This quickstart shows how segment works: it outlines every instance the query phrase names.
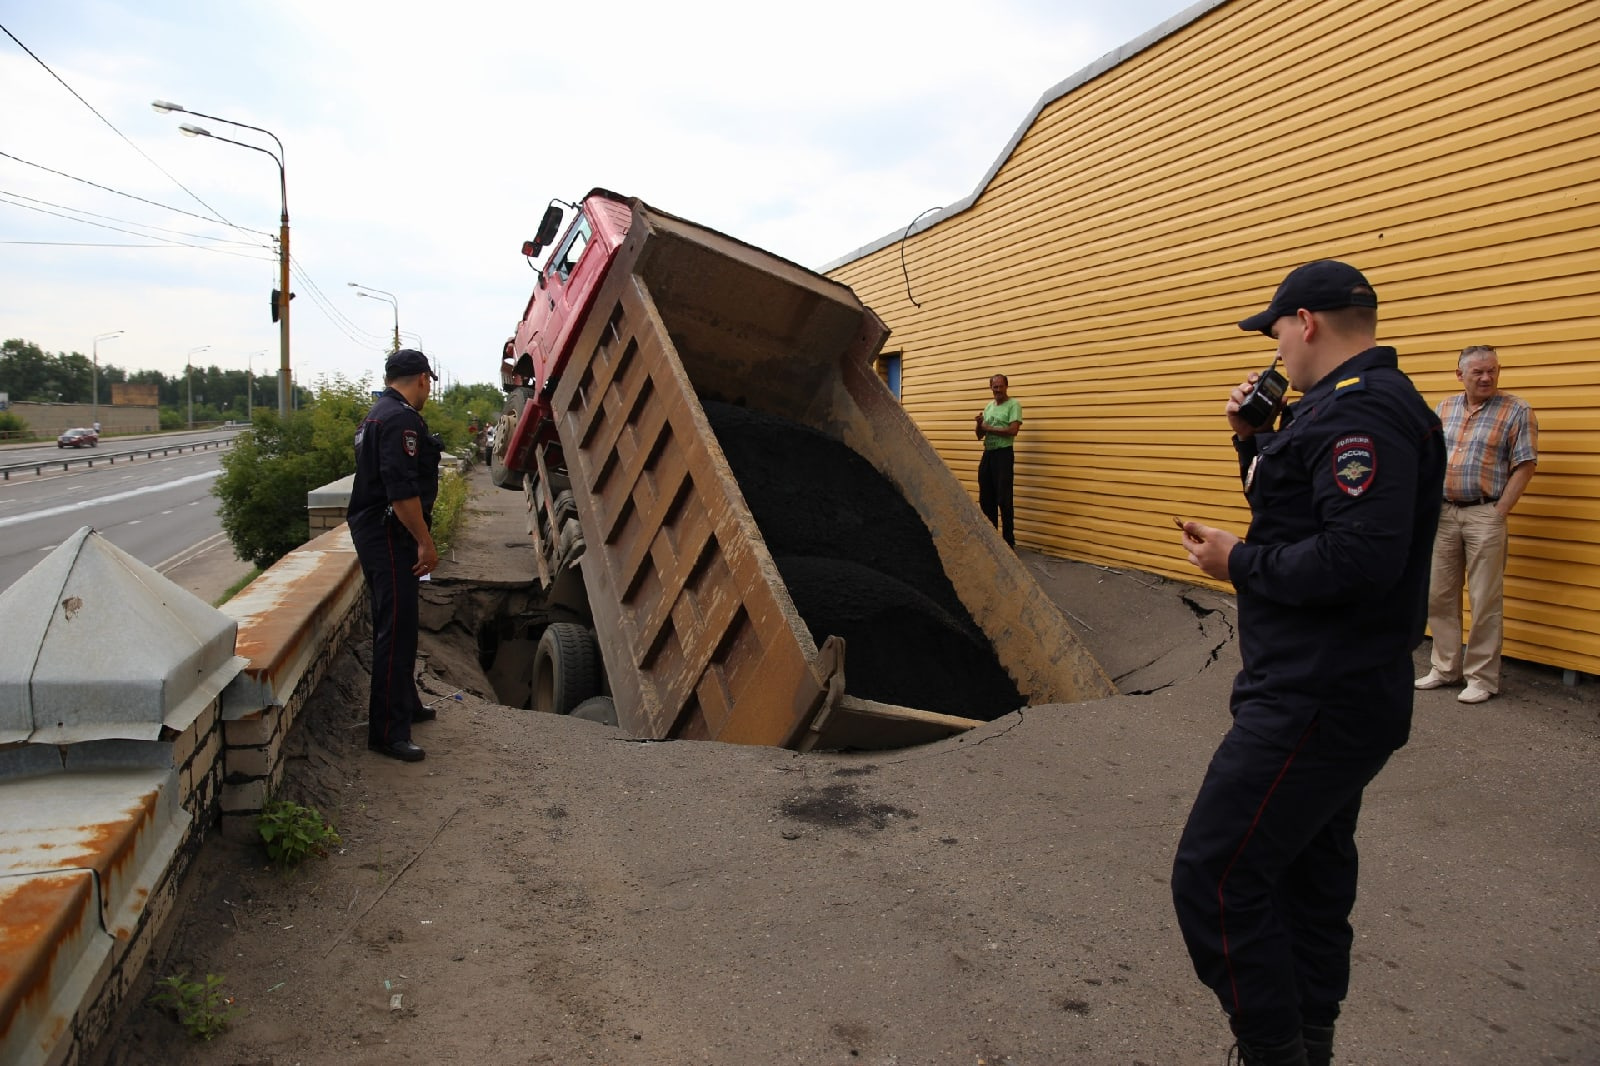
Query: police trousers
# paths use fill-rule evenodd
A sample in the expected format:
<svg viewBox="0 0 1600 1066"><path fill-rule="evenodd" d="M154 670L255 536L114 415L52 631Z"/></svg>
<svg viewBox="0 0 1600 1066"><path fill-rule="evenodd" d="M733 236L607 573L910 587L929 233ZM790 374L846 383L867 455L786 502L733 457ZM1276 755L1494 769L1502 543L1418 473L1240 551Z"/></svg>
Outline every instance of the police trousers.
<svg viewBox="0 0 1600 1066"><path fill-rule="evenodd" d="M418 634L418 577L412 572L418 557L416 542L397 520L377 520L352 529L352 538L367 582L373 633L371 684L368 715L368 745L385 746L410 739L413 716L423 711L414 679Z"/></svg>
<svg viewBox="0 0 1600 1066"><path fill-rule="evenodd" d="M1241 1042L1271 1046L1297 1038L1304 1025L1332 1026L1348 989L1352 929L1348 920L1356 898L1358 863L1355 835L1363 791L1389 758L1389 752L1351 751L1324 739L1314 722L1292 749L1234 725L1215 752L1181 837L1172 873L1172 892L1179 925L1198 977L1216 994Z"/></svg>

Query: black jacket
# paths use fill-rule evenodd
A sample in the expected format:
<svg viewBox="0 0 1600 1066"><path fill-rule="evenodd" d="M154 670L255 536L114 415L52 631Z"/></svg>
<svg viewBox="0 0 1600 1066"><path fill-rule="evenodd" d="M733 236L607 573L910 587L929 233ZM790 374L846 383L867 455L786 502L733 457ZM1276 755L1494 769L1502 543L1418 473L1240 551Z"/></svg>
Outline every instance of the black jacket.
<svg viewBox="0 0 1600 1066"><path fill-rule="evenodd" d="M1243 666L1234 685L1232 708L1238 726L1292 746L1317 715L1321 732L1331 740L1361 751L1389 751L1404 745L1409 735L1413 692L1412 652L1424 636L1433 544L1439 518L1445 458L1440 421L1397 365L1395 349L1375 346L1350 359L1286 410L1279 429L1235 442L1252 519L1246 539L1231 551L1228 570L1237 593Z"/></svg>
<svg viewBox="0 0 1600 1066"><path fill-rule="evenodd" d="M356 473L346 516L353 533L373 529L384 518L392 501L419 496L425 521L431 525L432 509L438 493L441 441L430 432L422 416L393 388L385 388L365 417L355 435Z"/></svg>

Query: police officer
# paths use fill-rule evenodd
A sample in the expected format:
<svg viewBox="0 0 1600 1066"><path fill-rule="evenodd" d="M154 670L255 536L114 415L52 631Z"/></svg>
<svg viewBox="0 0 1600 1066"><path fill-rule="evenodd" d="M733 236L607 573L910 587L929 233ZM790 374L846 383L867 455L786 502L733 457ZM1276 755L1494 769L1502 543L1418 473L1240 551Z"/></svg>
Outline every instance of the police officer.
<svg viewBox="0 0 1600 1066"><path fill-rule="evenodd" d="M1397 364L1396 351L1376 344L1377 296L1359 270L1340 262L1321 259L1289 273L1266 310L1239 323L1274 338L1288 381L1303 397L1259 429L1240 414L1259 375L1234 388L1225 407L1252 516L1247 538L1193 521L1181 522L1188 560L1210 577L1231 581L1237 593L1242 666L1230 697L1233 722L1211 761L1179 843L1171 880L1177 918L1197 974L1217 995L1233 1029L1241 1059L1252 1066L1314 1066L1331 1062L1334 1022L1347 991L1357 868L1354 837L1364 788L1408 737L1412 710L1412 652L1423 638L1431 555L1446 460L1439 421Z"/></svg>
<svg viewBox="0 0 1600 1066"><path fill-rule="evenodd" d="M420 415L437 377L423 352L404 348L389 355L385 367L385 388L365 417L355 436L356 472L346 519L369 589L373 630L372 684L370 693L368 747L382 755L410 762L422 760L426 751L411 741L411 723L436 717L421 705L413 677L418 627L418 580L436 568L439 558L429 529L438 487L441 444Z"/></svg>

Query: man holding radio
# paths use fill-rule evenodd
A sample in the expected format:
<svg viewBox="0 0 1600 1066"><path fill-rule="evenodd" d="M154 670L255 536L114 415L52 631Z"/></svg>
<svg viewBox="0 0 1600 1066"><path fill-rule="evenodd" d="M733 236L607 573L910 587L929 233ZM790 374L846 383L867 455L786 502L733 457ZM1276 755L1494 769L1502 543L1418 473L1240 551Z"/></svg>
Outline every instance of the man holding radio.
<svg viewBox="0 0 1600 1066"><path fill-rule="evenodd" d="M1273 337L1289 384L1304 394L1273 423L1279 403L1254 400L1270 381L1257 373L1233 389L1225 407L1252 516L1247 538L1193 521L1180 521L1189 561L1210 577L1232 582L1237 595L1241 665L1231 696L1233 723L1212 758L1179 843L1171 877L1176 915L1197 974L1218 996L1248 1066L1319 1066L1332 1060L1333 1026L1348 987L1357 866L1354 837L1364 789L1408 737L1412 707L1412 651L1423 639L1429 573L1445 460L1439 421L1398 365L1395 349L1376 345L1377 295L1360 271L1344 263L1322 259L1291 271L1265 310L1238 325Z"/></svg>

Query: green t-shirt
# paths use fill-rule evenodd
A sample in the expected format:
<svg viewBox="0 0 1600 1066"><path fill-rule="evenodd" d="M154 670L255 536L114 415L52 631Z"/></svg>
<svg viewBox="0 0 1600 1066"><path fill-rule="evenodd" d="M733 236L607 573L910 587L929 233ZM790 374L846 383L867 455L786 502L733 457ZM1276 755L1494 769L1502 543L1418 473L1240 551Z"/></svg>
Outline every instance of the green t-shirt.
<svg viewBox="0 0 1600 1066"><path fill-rule="evenodd" d="M983 419L985 427L1005 428L1014 422L1019 423L1023 420L1020 402L1014 398L1009 398L1000 404L993 401L988 403L983 412ZM989 433L984 436L984 450L992 450L1013 447L1015 437Z"/></svg>

